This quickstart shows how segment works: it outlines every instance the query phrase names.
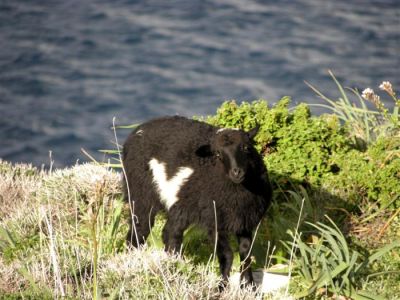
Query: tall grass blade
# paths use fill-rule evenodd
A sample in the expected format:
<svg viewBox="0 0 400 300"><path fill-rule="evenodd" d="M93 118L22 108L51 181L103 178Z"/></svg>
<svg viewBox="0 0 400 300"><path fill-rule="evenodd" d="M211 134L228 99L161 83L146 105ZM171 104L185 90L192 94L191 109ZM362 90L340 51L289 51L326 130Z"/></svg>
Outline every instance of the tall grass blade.
<svg viewBox="0 0 400 300"><path fill-rule="evenodd" d="M15 242L7 229L6 229L1 226L0 227L0 245L1 247L2 240L6 242L12 246L13 247L17 246L16 245Z"/></svg>

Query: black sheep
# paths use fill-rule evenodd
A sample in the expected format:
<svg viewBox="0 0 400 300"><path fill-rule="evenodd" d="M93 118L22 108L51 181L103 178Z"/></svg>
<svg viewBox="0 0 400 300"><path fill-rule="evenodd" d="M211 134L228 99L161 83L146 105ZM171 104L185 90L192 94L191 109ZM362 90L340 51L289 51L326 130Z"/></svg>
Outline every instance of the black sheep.
<svg viewBox="0 0 400 300"><path fill-rule="evenodd" d="M228 279L233 259L233 254L228 239L228 234L235 234L238 240L241 263L241 279L245 279L247 283L252 283L253 279L250 267L249 253L252 241L252 232L261 220L270 202L271 190L267 171L260 156L252 145L252 139L259 129L256 128L247 133L241 130L231 129L221 129L198 121L176 116L152 120L137 127L128 137L123 148L123 164L129 185L124 184L125 199L130 202L134 217L135 226L131 225L127 240L128 245L136 247L144 243L154 223L155 215L161 210L167 211L167 221L163 230L162 237L167 250L179 252L182 242L184 230L191 224L198 224L207 230L211 240L215 240L215 211L217 223L217 253L224 284Z"/></svg>

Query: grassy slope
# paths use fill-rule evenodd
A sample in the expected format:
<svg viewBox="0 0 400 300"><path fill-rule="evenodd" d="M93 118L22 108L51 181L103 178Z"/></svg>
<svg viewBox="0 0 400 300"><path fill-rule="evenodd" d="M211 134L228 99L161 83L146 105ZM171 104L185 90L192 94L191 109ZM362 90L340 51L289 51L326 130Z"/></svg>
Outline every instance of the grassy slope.
<svg viewBox="0 0 400 300"><path fill-rule="evenodd" d="M48 172L38 170L28 165L12 165L0 160L0 200L1 204L0 217L0 298L17 298L21 296L30 296L36 298L51 298L64 295L78 298L115 297L143 299L152 298L185 299L214 298L218 296L218 276L214 264L205 262L199 265L195 265L185 258L168 255L154 246L140 250L127 251L124 247L124 239L127 232L127 212L121 199L120 182L120 175L113 171L102 166L91 164L78 165L72 168ZM222 296L222 299L252 299L256 296L252 290L241 290L231 286ZM155 235L159 235L161 224L158 223Z"/></svg>

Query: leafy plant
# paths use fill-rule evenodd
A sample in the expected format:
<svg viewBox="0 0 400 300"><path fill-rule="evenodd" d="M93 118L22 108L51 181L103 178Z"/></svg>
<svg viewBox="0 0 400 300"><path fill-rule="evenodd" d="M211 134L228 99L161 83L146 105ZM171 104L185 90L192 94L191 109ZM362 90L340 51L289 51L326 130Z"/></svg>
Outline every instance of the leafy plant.
<svg viewBox="0 0 400 300"><path fill-rule="evenodd" d="M371 255L363 256L358 252L350 247L343 234L332 220L328 218L330 226L319 222L317 224L309 223L309 225L315 228L316 232L309 237L309 243L302 240L301 235L295 235L291 234L293 238L293 242L284 243L289 252L292 246L296 247L298 251L294 261L296 274L301 277L301 281L305 288L302 292L298 293L296 297L304 297L324 293L339 296L345 296L354 299L380 299L379 295L373 295L367 292L359 290L361 279L366 277L369 272L369 267L378 259L393 249L400 246L400 242L396 241L376 251Z"/></svg>
<svg viewBox="0 0 400 300"><path fill-rule="evenodd" d="M400 138L381 137L374 143L370 145L366 151L360 151L353 149L345 153L335 154L335 161L337 166L340 171L324 179L324 186L335 192L340 197L351 203L359 205L366 202L378 203L381 206L386 206L390 203L392 208L397 208L400 204L400 186L398 183L400 179Z"/></svg>

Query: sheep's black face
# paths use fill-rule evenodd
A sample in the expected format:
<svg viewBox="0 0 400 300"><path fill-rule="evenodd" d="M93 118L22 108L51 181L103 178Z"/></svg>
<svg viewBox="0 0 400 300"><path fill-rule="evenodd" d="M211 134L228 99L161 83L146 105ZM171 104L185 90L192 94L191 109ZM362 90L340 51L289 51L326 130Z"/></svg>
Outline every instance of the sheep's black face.
<svg viewBox="0 0 400 300"><path fill-rule="evenodd" d="M210 144L204 145L197 149L196 154L201 157L207 157L212 156L216 157L218 164L220 164L225 173L233 183L240 184L245 180L250 163L251 154L255 151L252 145L252 140L257 133L259 128L257 127L248 132L245 132L241 130L233 129L219 129L216 133Z"/></svg>
<svg viewBox="0 0 400 300"><path fill-rule="evenodd" d="M249 159L251 152L255 150L252 145L252 139L258 131L258 127L247 133L241 130L227 129L222 129L217 132L213 144L213 153L222 164L226 175L235 183L238 184L242 183L246 177L249 165Z"/></svg>

